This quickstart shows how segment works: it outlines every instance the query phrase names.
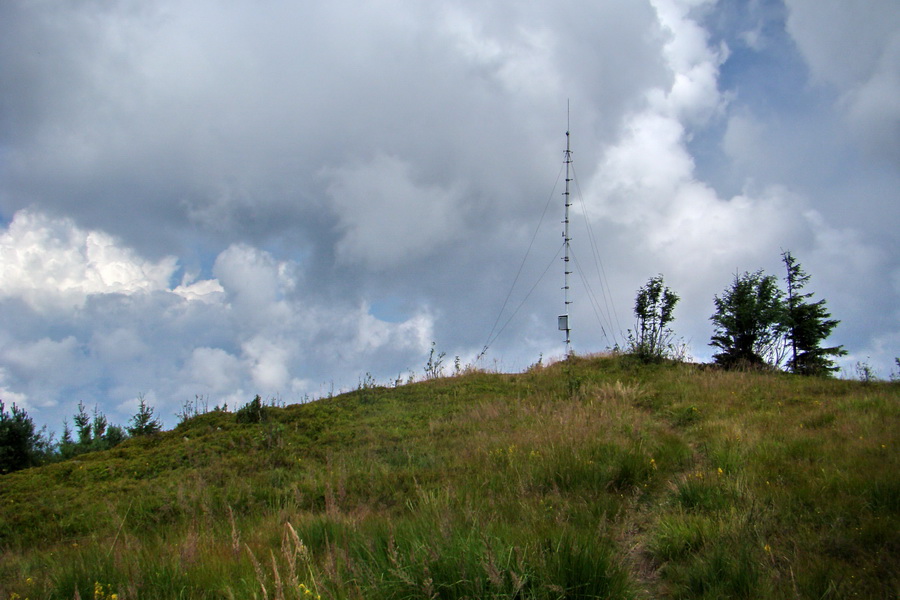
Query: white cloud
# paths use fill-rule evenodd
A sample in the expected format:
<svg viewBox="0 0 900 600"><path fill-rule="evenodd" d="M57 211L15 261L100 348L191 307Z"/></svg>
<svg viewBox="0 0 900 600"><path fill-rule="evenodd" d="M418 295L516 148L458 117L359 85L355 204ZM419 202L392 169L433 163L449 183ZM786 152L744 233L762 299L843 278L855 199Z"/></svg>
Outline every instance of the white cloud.
<svg viewBox="0 0 900 600"><path fill-rule="evenodd" d="M765 132L761 124L750 115L740 113L729 116L727 127L723 139L723 149L732 161L743 166L755 164L765 160L767 146L765 138Z"/></svg>
<svg viewBox="0 0 900 600"><path fill-rule="evenodd" d="M288 366L291 356L290 347L282 340L272 339L265 336L255 336L242 344L242 354L249 362L249 370L252 377L254 386L260 389L277 391L288 389L290 374Z"/></svg>
<svg viewBox="0 0 900 600"><path fill-rule="evenodd" d="M846 101L849 119L854 128L860 131L867 144L876 151L880 149L888 151L895 164L900 164L900 31L898 31L885 48L870 78L857 87L846 93Z"/></svg>
<svg viewBox="0 0 900 600"><path fill-rule="evenodd" d="M244 244L230 246L217 256L213 269L213 273L224 291L235 317L239 319L250 329L281 323L291 318L291 308L285 300L284 295L293 291L294 281L290 274L290 263L276 261L269 253Z"/></svg>
<svg viewBox="0 0 900 600"><path fill-rule="evenodd" d="M675 82L666 90L656 88L650 92L651 105L655 111L688 124L703 124L724 109L725 101L717 89L718 68L729 54L726 45L714 50L708 46L708 33L691 17L691 11L712 3L708 0L653 0L653 4L656 9L660 24L668 37L662 51Z"/></svg>
<svg viewBox="0 0 900 600"><path fill-rule="evenodd" d="M785 0L789 11L786 25L789 32L795 39L815 76L846 89L869 79L878 69L882 56L900 30L900 14L893 0Z"/></svg>
<svg viewBox="0 0 900 600"><path fill-rule="evenodd" d="M10 411L13 404L29 412L33 412L33 408L30 403L26 395L21 393L16 392L0 384L0 398L4 403L4 409ZM0 382L3 378L3 372L0 370Z"/></svg>
<svg viewBox="0 0 900 600"><path fill-rule="evenodd" d="M52 407L56 405L59 399L56 394L57 390L86 384L98 375L99 369L86 353L84 345L71 334L57 340L46 337L30 340L4 339L0 347L0 358L4 366L3 370L7 384L18 397L29 405L40 408ZM24 388L19 386L22 381L31 382L30 386Z"/></svg>
<svg viewBox="0 0 900 600"><path fill-rule="evenodd" d="M487 336L547 200L564 142L567 98L579 183L604 262L612 307L627 323L634 290L659 271L682 297L675 329L692 340L702 359L713 301L735 270L777 270L781 247L795 251L841 322L839 343L877 350L883 363L898 330L897 294L882 274L898 272L897 223L897 13L888 0L849 2L728 3L705 0L519 1L426 3L339 1L316 4L274 0L263 7L239 2L150 0L137 7L120 3L0 3L0 81L0 159L0 212L9 225L0 232L0 391L42 408L41 420L58 425L77 399L124 411L143 392L170 421L182 402L199 395L234 406L259 395L314 393L355 385L363 372L386 378L424 363L432 341L450 356L471 356ZM510 369L562 350L554 319L561 298L559 276L552 268L488 354ZM559 247L559 230L540 231L518 284L533 284ZM575 291L576 350L599 350L607 340L586 325L592 309ZM53 378L43 378L42 351L62 362ZM557 222L560 203L555 193L544 223ZM587 241L580 233L574 243L582 262ZM803 80L805 60L816 86Z"/></svg>
<svg viewBox="0 0 900 600"><path fill-rule="evenodd" d="M265 397L306 394L311 390L310 378L325 372L342 373L345 384L380 361L419 355L431 339L433 320L423 310L395 324L373 317L367 303L351 308L346 302L323 302L298 287L298 264L275 260L269 252L243 244L233 244L218 254L213 269L217 279L186 278L171 291L166 285L178 264L171 257L157 264L147 261L103 232L82 230L66 219L54 219L34 211L17 214L6 232L0 235L6 249L3 274L5 302L29 301L6 313L19 327L0 336L0 390L17 403L41 411L40 418L62 420L78 399L89 405L112 399L114 410L132 410L137 393L156 400L159 414L169 422L184 401L199 395L215 404L241 405L258 393ZM42 322L49 324L50 335L40 335ZM127 414L112 414L114 421L125 422Z"/></svg>
<svg viewBox="0 0 900 600"><path fill-rule="evenodd" d="M189 283L186 281L171 291L189 301L195 300L210 303L217 302L224 290L220 283L214 279L207 279Z"/></svg>
<svg viewBox="0 0 900 600"><path fill-rule="evenodd" d="M168 283L176 268L176 259L172 256L156 262L139 259L130 250L121 248L115 239L105 233L80 229L67 219L52 219L42 214L31 211L18 211L0 237L0 296L25 298L33 307L62 304L74 307L82 306L87 295L102 293L132 294L167 289Z"/></svg>
<svg viewBox="0 0 900 600"><path fill-rule="evenodd" d="M90 350L98 362L114 365L118 363L126 363L132 361L138 361L144 356L152 352L146 342L135 329L127 327L121 327L106 331L98 331L93 334L90 341Z"/></svg>
<svg viewBox="0 0 900 600"><path fill-rule="evenodd" d="M476 65L486 74L500 83L509 93L544 98L555 98L560 92L561 83L558 70L552 60L558 43L555 33L546 26L540 28L520 25L514 29L513 35L502 38L484 30L484 21L478 11L465 11L459 6L450 5L444 8L440 26L454 41L459 51L471 64Z"/></svg>
<svg viewBox="0 0 900 600"><path fill-rule="evenodd" d="M363 303L351 318L357 322L357 329L354 346L357 352L364 353L372 352L384 346L411 350L417 352L425 352L434 338L433 325L433 318L424 311L399 324L393 324L378 319L371 314L371 310L367 303Z"/></svg>
<svg viewBox="0 0 900 600"><path fill-rule="evenodd" d="M359 262L375 268L393 267L416 261L435 252L444 244L457 237L462 223L464 207L455 191L417 182L409 164L398 158L379 154L367 163L354 167L342 167L325 171L325 175L330 181L328 191L342 236L337 245L338 256L342 261Z"/></svg>
<svg viewBox="0 0 900 600"><path fill-rule="evenodd" d="M884 257L855 229L834 227L806 196L783 185L757 186L748 178L741 193L723 198L714 187L700 179L688 144L694 134L726 114L730 100L717 91L718 69L728 55L726 48L709 49L705 31L693 19L691 10L701 3L654 2L663 29L669 37L663 51L671 74L668 85L651 89L648 106L625 117L617 141L608 146L586 191L586 210L597 228L615 222L616 239L632 245L611 249L616 255L648 269L643 279L657 272L665 273L668 281L682 297L678 328L693 341L696 356L707 357L703 332L710 329L705 317L712 313L711 297L725 286L730 273L763 268L779 273L778 255L782 249L793 249L812 273L825 277L815 279L837 313L854 312L860 289L875 289L875 273L886 267ZM722 144L736 166L771 166L771 150L767 147L766 126L746 111L739 109L729 116ZM634 290L641 283L640 274L632 274Z"/></svg>
<svg viewBox="0 0 900 600"><path fill-rule="evenodd" d="M787 27L807 61L816 80L835 86L841 95L849 122L866 145L877 154L888 152L895 165L900 163L900 61L900 13L894 0L785 0L789 10Z"/></svg>
<svg viewBox="0 0 900 600"><path fill-rule="evenodd" d="M590 187L588 210L593 218L614 221L628 228L644 247L655 255L660 262L675 270L690 271L730 268L739 257L760 256L778 246L791 222L799 217L783 199L784 190L771 189L761 199L743 195L721 200L713 187L697 179L693 158L687 148L691 127L701 126L725 108L725 102L717 88L718 67L724 59L724 51L714 51L707 46L707 33L690 17L690 9L706 3L659 0L655 4L661 23L669 36L664 51L672 76L669 88L656 88L650 92L651 101L647 109L626 118L618 142L607 149Z"/></svg>
<svg viewBox="0 0 900 600"><path fill-rule="evenodd" d="M193 349L186 366L186 378L195 383L201 389L209 390L206 393L219 394L229 394L236 390L240 384L241 363L238 357L232 355L220 348L199 347Z"/></svg>

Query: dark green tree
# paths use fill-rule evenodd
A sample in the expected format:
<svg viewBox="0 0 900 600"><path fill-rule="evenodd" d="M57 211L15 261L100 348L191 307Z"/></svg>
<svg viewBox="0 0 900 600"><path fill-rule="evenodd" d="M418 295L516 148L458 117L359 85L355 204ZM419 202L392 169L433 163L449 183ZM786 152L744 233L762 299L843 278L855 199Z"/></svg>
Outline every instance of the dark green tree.
<svg viewBox="0 0 900 600"><path fill-rule="evenodd" d="M649 279L647 283L637 291L634 308L636 320L634 333L629 332L629 352L645 362L654 362L665 358L671 348L673 332L668 326L674 318L673 311L680 298L665 285L661 274Z"/></svg>
<svg viewBox="0 0 900 600"><path fill-rule="evenodd" d="M92 435L92 426L90 418L86 412L83 402L79 401L78 408L78 412L74 415L73 419L78 436L78 445L84 447L89 446L93 438Z"/></svg>
<svg viewBox="0 0 900 600"><path fill-rule="evenodd" d="M752 273L736 274L733 283L722 295L714 298L716 310L711 319L714 325L714 333L709 344L721 350L712 357L717 363L729 368L746 367L779 366L784 357L784 308L783 295L774 276L763 275L762 270Z"/></svg>
<svg viewBox="0 0 900 600"><path fill-rule="evenodd" d="M71 458L77 454L77 446L72 437L72 432L70 427L69 427L67 419L64 419L64 425L62 435L57 449L59 456L63 459Z"/></svg>
<svg viewBox="0 0 900 600"><path fill-rule="evenodd" d="M41 431L37 431L32 420L25 411L13 403L8 413L4 404L0 399L0 474L4 474L41 464L46 459L50 449L50 442Z"/></svg>
<svg viewBox="0 0 900 600"><path fill-rule="evenodd" d="M125 429L118 425L109 425L106 430L98 449L108 449L114 447L129 438L129 436Z"/></svg>
<svg viewBox="0 0 900 600"><path fill-rule="evenodd" d="M260 395L256 395L254 399L239 409L235 414L236 423L259 423L266 420L266 409L263 405Z"/></svg>
<svg viewBox="0 0 900 600"><path fill-rule="evenodd" d="M131 424L127 429L128 434L134 437L152 434L160 431L162 428L161 422L154 415L154 409L146 403L142 394L139 398L139 411L131 418Z"/></svg>
<svg viewBox="0 0 900 600"><path fill-rule="evenodd" d="M68 444L64 441L60 445L60 454L65 458L91 452L109 449L124 441L128 436L122 427L115 425L110 425L106 416L95 406L93 413L93 419L87 414L83 402L78 402L78 412L72 417L79 437L76 444ZM67 423L64 432L64 438L68 428ZM71 431L68 438L71 439Z"/></svg>
<svg viewBox="0 0 900 600"><path fill-rule="evenodd" d="M790 251L784 251L781 256L787 272L785 279L787 287L784 315L784 322L787 339L790 349L790 357L787 364L788 369L795 373L806 375L829 375L839 369L831 358L848 354L841 346L825 347L821 345L828 337L840 321L832 319L825 306L825 300L811 301L813 294L801 292L811 278L802 268Z"/></svg>
<svg viewBox="0 0 900 600"><path fill-rule="evenodd" d="M101 413L96 405L93 412L93 423L92 427L93 437L94 440L103 440L107 431L108 421L105 415Z"/></svg>

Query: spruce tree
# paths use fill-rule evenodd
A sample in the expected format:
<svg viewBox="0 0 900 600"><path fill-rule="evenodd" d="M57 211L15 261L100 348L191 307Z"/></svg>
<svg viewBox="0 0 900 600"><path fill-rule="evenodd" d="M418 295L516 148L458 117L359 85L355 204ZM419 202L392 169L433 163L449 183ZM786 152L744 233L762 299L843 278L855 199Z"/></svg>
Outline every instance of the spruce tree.
<svg viewBox="0 0 900 600"><path fill-rule="evenodd" d="M62 435L57 449L60 457L64 459L72 458L77 452L77 447L72 437L72 432L69 426L67 419L64 419L64 425Z"/></svg>
<svg viewBox="0 0 900 600"><path fill-rule="evenodd" d="M79 401L78 408L78 412L74 415L73 419L78 435L78 445L84 448L88 447L91 443L93 439L92 432L92 426L90 418L86 412L83 402Z"/></svg>
<svg viewBox="0 0 900 600"><path fill-rule="evenodd" d="M125 440L128 436L122 427L115 425L110 425L106 416L95 406L93 413L93 420L87 413L83 402L80 401L77 407L78 411L73 417L74 424L77 432L78 440L76 444L64 443L60 445L60 452L63 458L111 448ZM68 430L67 423L64 436ZM68 432L69 440L72 432Z"/></svg>
<svg viewBox="0 0 900 600"><path fill-rule="evenodd" d="M100 412L98 407L95 405L93 413L93 428L92 428L94 440L100 440L104 438L107 430L108 420L104 414Z"/></svg>
<svg viewBox="0 0 900 600"><path fill-rule="evenodd" d="M142 394L139 398L139 411L131 418L131 424L127 429L128 434L133 437L155 433L161 430L162 426L160 421L154 417L154 409L146 403Z"/></svg>
<svg viewBox="0 0 900 600"><path fill-rule="evenodd" d="M783 251L782 257L787 273L785 279L787 287L784 322L787 337L791 352L791 356L788 362L788 369L795 373L807 375L828 375L839 369L830 357L847 355L842 346L822 347L821 345L840 321L833 319L825 307L825 300L811 301L813 294L801 292L811 278L802 268L790 251Z"/></svg>

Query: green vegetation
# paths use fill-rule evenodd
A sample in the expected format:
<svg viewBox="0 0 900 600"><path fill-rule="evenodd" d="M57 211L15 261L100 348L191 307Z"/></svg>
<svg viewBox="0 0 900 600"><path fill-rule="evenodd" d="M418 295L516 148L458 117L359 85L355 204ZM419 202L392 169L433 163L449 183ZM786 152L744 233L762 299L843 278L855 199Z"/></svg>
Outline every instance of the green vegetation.
<svg viewBox="0 0 900 600"><path fill-rule="evenodd" d="M162 425L158 418L154 417L154 409L147 404L142 394L139 398L139 407L138 412L131 418L131 424L127 429L128 435L134 437L156 433L162 430Z"/></svg>
<svg viewBox="0 0 900 600"><path fill-rule="evenodd" d="M127 439L128 435L122 427L109 424L106 416L95 407L92 418L87 414L83 402L78 403L78 412L73 416L78 438L76 442L72 438L68 423L64 423L63 435L53 454L47 454L46 461L53 461L63 459L70 459L79 455L111 449Z"/></svg>
<svg viewBox="0 0 900 600"><path fill-rule="evenodd" d="M782 257L787 273L785 279L787 290L784 309L786 334L787 340L791 348L791 356L787 366L791 372L807 375L826 375L839 370L830 357L842 356L848 353L840 346L823 348L821 344L840 322L833 319L825 307L825 300L811 301L812 293L800 293L810 279L790 251L782 252Z"/></svg>
<svg viewBox="0 0 900 600"><path fill-rule="evenodd" d="M711 318L715 330L710 343L721 350L712 357L717 364L730 368L760 367L767 364L774 367L781 363L785 350L785 333L783 301L783 294L778 287L776 278L758 271L754 273L745 272L741 276L736 275L730 287L720 296L714 296L716 311Z"/></svg>
<svg viewBox="0 0 900 600"><path fill-rule="evenodd" d="M41 432L36 430L33 421L28 415L26 411L13 403L8 413L4 403L0 399L0 475L40 464L50 451L50 444L46 437Z"/></svg>
<svg viewBox="0 0 900 600"><path fill-rule="evenodd" d="M235 418L237 423L249 424L258 423L265 421L267 413L267 407L264 407L260 396L256 395L252 401L239 409L235 414Z"/></svg>
<svg viewBox="0 0 900 600"><path fill-rule="evenodd" d="M727 368L784 368L793 373L805 375L828 376L840 369L831 358L848 354L841 346L821 347L840 321L833 319L825 307L825 300L811 301L812 293L802 293L810 278L790 251L784 251L781 256L786 269L786 292L780 289L774 276L761 272L736 274L731 286L720 296L714 296L715 312L710 318L715 328L710 345L720 349L713 357L716 363Z"/></svg>
<svg viewBox="0 0 900 600"><path fill-rule="evenodd" d="M900 390L895 383L846 381L770 372L741 372L670 362L642 365L619 355L537 365L518 375L471 372L388 388L368 383L353 393L284 408L260 406L259 418L239 423L235 414L218 409L186 420L171 431L134 437L110 449L0 477L0 598L116 599L227 598L895 598L900 590Z"/></svg>
<svg viewBox="0 0 900 600"><path fill-rule="evenodd" d="M647 284L638 290L635 301L634 312L636 319L635 332L628 331L628 352L643 362L658 362L673 355L675 350L672 341L674 334L669 325L674 318L674 308L680 298L663 284L663 276L659 275L649 279Z"/></svg>

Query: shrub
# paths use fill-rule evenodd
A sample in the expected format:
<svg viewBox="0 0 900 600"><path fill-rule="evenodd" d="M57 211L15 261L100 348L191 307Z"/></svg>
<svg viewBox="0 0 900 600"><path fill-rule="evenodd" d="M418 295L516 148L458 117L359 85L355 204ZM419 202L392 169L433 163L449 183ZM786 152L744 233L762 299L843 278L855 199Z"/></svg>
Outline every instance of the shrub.
<svg viewBox="0 0 900 600"><path fill-rule="evenodd" d="M634 312L636 319L635 331L628 336L628 352L645 362L655 362L661 360L674 351L672 343L673 332L667 325L674 319L673 314L674 308L679 300L678 296L663 284L662 274L651 278L647 284L638 290L635 301Z"/></svg>
<svg viewBox="0 0 900 600"><path fill-rule="evenodd" d="M256 395L253 400L241 408L235 413L236 422L246 424L259 423L265 421L266 415L266 409L263 407L260 395Z"/></svg>

